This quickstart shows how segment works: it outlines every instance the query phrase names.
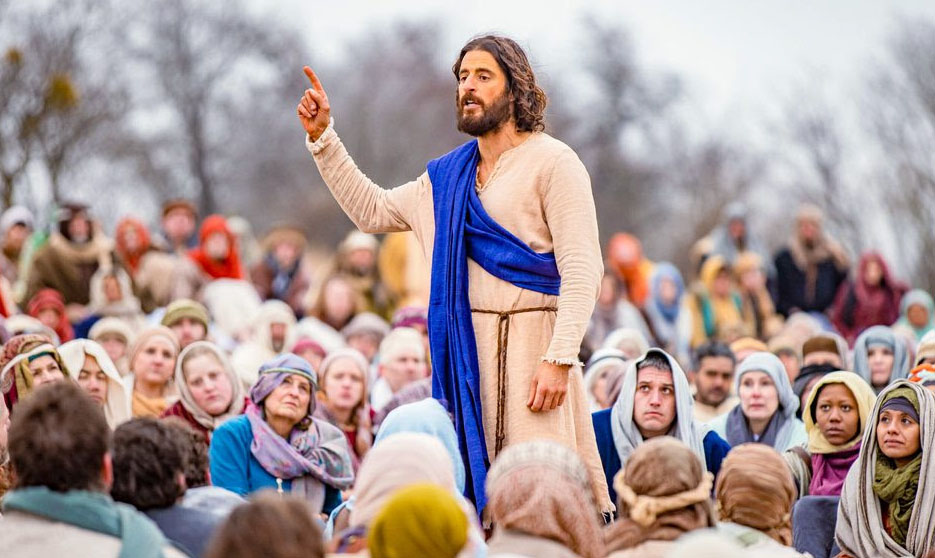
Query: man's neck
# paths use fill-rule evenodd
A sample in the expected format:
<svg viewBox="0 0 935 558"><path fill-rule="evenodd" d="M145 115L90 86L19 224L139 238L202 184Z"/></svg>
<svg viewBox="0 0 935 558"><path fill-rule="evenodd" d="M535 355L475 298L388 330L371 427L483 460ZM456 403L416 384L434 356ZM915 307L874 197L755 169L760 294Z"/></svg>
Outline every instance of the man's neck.
<svg viewBox="0 0 935 558"><path fill-rule="evenodd" d="M529 137L532 133L518 131L514 123L511 121L506 123L498 130L478 137L478 146L480 157L478 172L481 182L485 182L494 168L501 155L505 152L521 144Z"/></svg>

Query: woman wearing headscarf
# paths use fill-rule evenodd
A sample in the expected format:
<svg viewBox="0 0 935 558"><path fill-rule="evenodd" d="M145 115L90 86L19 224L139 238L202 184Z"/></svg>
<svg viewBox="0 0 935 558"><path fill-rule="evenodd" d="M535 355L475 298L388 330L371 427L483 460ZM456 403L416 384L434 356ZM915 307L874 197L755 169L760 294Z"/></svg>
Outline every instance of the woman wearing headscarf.
<svg viewBox="0 0 935 558"><path fill-rule="evenodd" d="M714 476L707 472L695 453L681 442L668 436L648 441L636 450L614 482L619 498L618 508L621 519L606 529L604 541L610 558L663 558L673 545L675 540L688 532L715 526L715 518L710 499Z"/></svg>
<svg viewBox="0 0 935 558"><path fill-rule="evenodd" d="M605 554L601 530L602 521L598 509L593 500L589 477L583 464L577 454L561 445L550 441L535 441L510 446L501 453L491 468L486 481L487 507L496 530L488 545L488 558L535 558L548 556L554 558L603 558Z"/></svg>
<svg viewBox="0 0 935 558"><path fill-rule="evenodd" d="M158 418L171 405L177 400L177 388L172 381L176 361L179 351L179 344L173 331L163 326L157 326L144 331L138 336L131 351L130 362L131 373L126 377L125 382L131 394L132 413L134 418L141 417Z"/></svg>
<svg viewBox="0 0 935 558"><path fill-rule="evenodd" d="M468 532L469 522L457 499L448 491L438 486L430 484L418 484L398 490L387 503L374 521L368 534L368 546L370 558L456 558L468 543Z"/></svg>
<svg viewBox="0 0 935 558"><path fill-rule="evenodd" d="M119 373L110 357L101 345L88 339L77 339L59 346L58 351L65 366L78 384L91 398L101 406L108 424L112 430L131 418L130 397Z"/></svg>
<svg viewBox="0 0 935 558"><path fill-rule="evenodd" d="M189 258L196 263L208 280L221 279L244 279L244 270L240 261L237 239L229 227L226 219L220 215L210 215L203 220L199 233L199 246L191 250L188 254Z"/></svg>
<svg viewBox="0 0 935 558"><path fill-rule="evenodd" d="M791 546L793 541L792 526L790 517L796 498L795 484L782 456L773 449L762 444L744 444L733 449L724 462L715 487L719 530L744 543L750 552L768 549L777 545Z"/></svg>
<svg viewBox="0 0 935 558"><path fill-rule="evenodd" d="M735 373L734 386L741 403L726 414L714 419L708 425L733 447L744 443L753 442L766 444L781 452L806 443L807 439L804 425L795 415L800 403L793 391L782 363L774 354L759 351L747 357L740 365Z"/></svg>
<svg viewBox="0 0 935 558"><path fill-rule="evenodd" d="M653 270L654 264L644 257L641 241L630 233L616 233L610 238L607 249L608 268L614 271L619 279L624 282L629 300L637 307L643 307L649 294L649 281Z"/></svg>
<svg viewBox="0 0 935 558"><path fill-rule="evenodd" d="M746 333L760 340L767 340L777 334L783 325L783 317L777 313L768 287L762 257L752 252L744 252L737 257L733 264L733 269L742 302L741 311Z"/></svg>
<svg viewBox="0 0 935 558"><path fill-rule="evenodd" d="M382 444L388 439L399 434L416 433L430 435L442 443L449 455L456 487L459 493L463 492L466 480L466 473L452 419L447 410L436 400L429 397L419 401L402 405L389 412L381 423L373 446ZM326 536L342 531L348 527L350 511L354 508L356 497L352 496L332 513L325 530Z"/></svg>
<svg viewBox="0 0 935 558"><path fill-rule="evenodd" d="M902 299L900 306L900 317L893 327L913 339L920 340L928 332L935 330L935 299L926 291L919 289L915 289L908 292Z"/></svg>
<svg viewBox="0 0 935 558"><path fill-rule="evenodd" d="M163 418L173 416L181 418L193 429L203 435L206 442L210 445L212 434L220 424L242 414L246 406L243 386L223 351L213 343L205 341L197 341L187 346L178 356L173 377L179 393L179 399L162 414Z"/></svg>
<svg viewBox="0 0 935 558"><path fill-rule="evenodd" d="M819 496L839 496L847 473L859 454L863 434L867 426L876 396L869 384L853 372L839 371L823 376L810 392L803 415L808 441L807 447L795 447L783 454L795 479L799 498L810 495Z"/></svg>
<svg viewBox="0 0 935 558"><path fill-rule="evenodd" d="M0 386L10 410L15 410L16 404L41 386L61 381L71 377L68 370L56 349L48 337L40 334L23 334L12 337L4 346L0 364Z"/></svg>
<svg viewBox="0 0 935 558"><path fill-rule="evenodd" d="M617 349L600 349L593 353L587 364L584 376L591 413L609 408L613 404L613 400L607 400L608 391L607 387L608 379L616 369L626 369L627 363L625 355Z"/></svg>
<svg viewBox="0 0 935 558"><path fill-rule="evenodd" d="M27 305L27 315L37 319L45 326L53 330L59 338L59 342L67 342L74 338L74 330L68 319L64 298L57 290L46 288L38 291L29 301Z"/></svg>
<svg viewBox="0 0 935 558"><path fill-rule="evenodd" d="M473 510L457 489L451 461L443 444L436 438L427 434L406 432L394 435L376 444L363 461L354 488L354 505L350 511L347 528L337 534L333 542L338 552L358 552L367 546L368 531L388 501L399 490L419 483L429 483L439 487L456 497L471 525L468 538L471 542L459 556L473 556L476 549L484 547L483 538L476 525Z"/></svg>
<svg viewBox="0 0 935 558"><path fill-rule="evenodd" d="M103 347L122 376L129 374L129 351L135 340L134 333L126 323L116 318L103 318L94 324L89 331L89 339L98 343Z"/></svg>
<svg viewBox="0 0 935 558"><path fill-rule="evenodd" d="M843 487L837 516L836 541L841 551L840 556L892 558L911 556L921 557L935 549L935 463L935 395L919 385L898 379L878 396L870 420L872 427L865 430L859 458L848 474Z"/></svg>
<svg viewBox="0 0 935 558"><path fill-rule="evenodd" d="M876 392L880 392L883 388L894 380L907 378L911 366L910 357L904 339L896 335L892 329L886 326L873 326L865 331L858 337L854 347L854 371L872 386Z"/></svg>
<svg viewBox="0 0 935 558"><path fill-rule="evenodd" d="M674 265L668 262L659 262L654 268L650 281L650 292L644 310L649 319L648 323L658 346L684 362L690 361L690 346L693 328L691 313L685 305L685 285L680 272Z"/></svg>
<svg viewBox="0 0 935 558"><path fill-rule="evenodd" d="M621 391L612 408L592 414L595 437L611 500L617 500L613 480L619 471L624 468L636 449L652 438L668 436L678 439L692 450L705 469L717 476L722 460L731 448L717 433L694 420L692 391L686 376L674 358L659 349L651 349L645 356L631 362L623 376Z"/></svg>
<svg viewBox="0 0 935 558"><path fill-rule="evenodd" d="M887 264L880 253L869 252L862 255L858 267L856 281L846 280L838 290L831 312L831 322L851 346L859 334L871 326L880 325L889 326L899 318L900 301L908 290L906 285L892 277Z"/></svg>
<svg viewBox="0 0 935 558"><path fill-rule="evenodd" d="M601 347L603 349L614 349L622 352L627 360L632 360L646 353L650 347L648 340L639 330L631 328L619 328L608 334Z"/></svg>
<svg viewBox="0 0 935 558"><path fill-rule="evenodd" d="M318 404L315 412L316 416L341 429L347 439L355 471L359 468L360 461L366 455L373 443L371 409L368 404L368 362L359 351L349 348L334 350L323 360L319 369L319 381Z"/></svg>
<svg viewBox="0 0 935 558"><path fill-rule="evenodd" d="M90 284L90 302L87 307L87 316L75 325L76 337L87 337L90 330L97 321L107 317L116 318L125 322L132 331L138 331L145 326L145 320L139 299L134 294L131 279L127 272L121 268L107 267L102 267L92 276Z"/></svg>
<svg viewBox="0 0 935 558"><path fill-rule="evenodd" d="M702 266L700 273L700 288L689 297L688 303L692 316L693 331L691 343L695 348L708 340L721 340L729 343L728 334L743 328L742 301L739 294L734 287L731 269L721 256L714 255L708 258Z"/></svg>
<svg viewBox="0 0 935 558"><path fill-rule="evenodd" d="M295 355L287 354L277 357L261 366L258 380L250 392L250 403L244 415L228 420L215 430L210 449L211 478L214 484L243 496L261 489L269 489L296 494L305 498L316 513L328 513L341 502L340 491L349 488L354 480L350 454L345 437L340 430L324 421L314 418L316 375L306 361Z"/></svg>

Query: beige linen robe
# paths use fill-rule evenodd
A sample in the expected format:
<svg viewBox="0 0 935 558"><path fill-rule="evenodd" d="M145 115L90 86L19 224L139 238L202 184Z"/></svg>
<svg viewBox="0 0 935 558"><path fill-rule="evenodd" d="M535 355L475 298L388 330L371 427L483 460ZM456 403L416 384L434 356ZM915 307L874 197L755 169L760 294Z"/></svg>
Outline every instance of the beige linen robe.
<svg viewBox="0 0 935 558"><path fill-rule="evenodd" d="M557 307L557 312L518 313L510 317L506 372L505 446L539 438L553 439L575 449L589 469L596 500L603 512L612 509L591 423L578 353L598 292L603 269L593 198L587 171L571 148L544 133L533 133L521 144L501 154L485 185L478 186L478 195L489 216L539 253L554 252L561 277L561 295L557 297L522 289L486 273L478 264L468 258L469 293L478 353L484 429L488 453L494 458L498 387L498 315L475 312L479 310L507 311L541 307ZM412 230L419 241L427 261L431 263L435 229L431 183L427 171L416 180L388 191L376 185L358 169L331 125L316 142L306 141L323 179L346 214L363 232L378 233ZM572 365L566 402L554 411L533 413L526 406L532 379L541 361Z"/></svg>

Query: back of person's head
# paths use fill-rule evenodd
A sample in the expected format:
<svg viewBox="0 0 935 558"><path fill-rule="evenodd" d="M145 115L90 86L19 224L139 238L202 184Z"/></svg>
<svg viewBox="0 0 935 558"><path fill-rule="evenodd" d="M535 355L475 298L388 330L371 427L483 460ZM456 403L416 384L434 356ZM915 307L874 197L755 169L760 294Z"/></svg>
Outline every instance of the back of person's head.
<svg viewBox="0 0 935 558"><path fill-rule="evenodd" d="M324 551L321 531L308 505L303 500L289 495L281 496L270 491L257 493L249 502L234 509L224 524L217 529L204 558L253 558L261 556L265 558L324 558Z"/></svg>
<svg viewBox="0 0 935 558"><path fill-rule="evenodd" d="M19 488L43 486L58 492L77 490L105 491L104 460L110 449L110 430L101 407L85 394L81 388L69 381L46 386L18 405L9 430L9 451L15 475L15 486Z"/></svg>
<svg viewBox="0 0 935 558"><path fill-rule="evenodd" d="M462 551L468 540L468 518L452 492L432 484L416 484L399 490L391 497L373 523L368 534L368 547L372 558L454 558Z"/></svg>
<svg viewBox="0 0 935 558"><path fill-rule="evenodd" d="M175 430L158 420L150 418L137 418L120 425L114 432L114 481L111 493L114 500L130 504L140 510L170 507L184 494L185 488L182 480L186 469L185 452Z"/></svg>
<svg viewBox="0 0 935 558"><path fill-rule="evenodd" d="M183 452L186 465L185 472L185 487L189 489L209 485L208 478L209 463L208 444L204 434L197 431L181 418L172 416L161 420L172 430Z"/></svg>

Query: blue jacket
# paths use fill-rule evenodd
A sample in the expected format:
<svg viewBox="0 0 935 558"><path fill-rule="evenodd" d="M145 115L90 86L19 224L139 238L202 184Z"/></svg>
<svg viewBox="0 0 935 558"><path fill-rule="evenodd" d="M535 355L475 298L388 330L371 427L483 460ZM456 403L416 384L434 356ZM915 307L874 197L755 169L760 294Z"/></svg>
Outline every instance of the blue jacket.
<svg viewBox="0 0 935 558"><path fill-rule="evenodd" d="M268 489L277 490L277 478L266 471L252 453L250 449L253 438L252 429L247 416L242 415L224 423L215 430L211 440L210 450L210 468L212 484L228 490L242 496L259 490ZM341 503L341 495L339 489L325 485L325 500L322 513L328 514ZM282 479L282 489L287 492L291 491L292 479Z"/></svg>
<svg viewBox="0 0 935 558"><path fill-rule="evenodd" d="M598 448L610 496L612 502L617 503L617 496L613 486L613 478L621 469L622 465L613 438L611 426L611 408L591 414ZM724 458L731 448L715 431L710 431L704 436L703 443L707 468L713 475L717 476Z"/></svg>

